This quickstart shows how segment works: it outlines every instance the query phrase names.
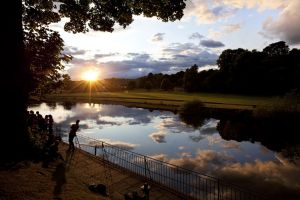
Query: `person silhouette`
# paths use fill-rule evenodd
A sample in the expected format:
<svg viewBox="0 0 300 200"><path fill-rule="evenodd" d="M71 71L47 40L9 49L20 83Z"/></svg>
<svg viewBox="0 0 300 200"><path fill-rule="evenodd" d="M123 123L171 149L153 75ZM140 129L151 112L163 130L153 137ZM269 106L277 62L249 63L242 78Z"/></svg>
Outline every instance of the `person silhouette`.
<svg viewBox="0 0 300 200"><path fill-rule="evenodd" d="M80 120L76 120L76 123L71 125L69 135L69 150L75 150L74 141L73 143L74 138L76 135L76 133L79 128L79 124Z"/></svg>

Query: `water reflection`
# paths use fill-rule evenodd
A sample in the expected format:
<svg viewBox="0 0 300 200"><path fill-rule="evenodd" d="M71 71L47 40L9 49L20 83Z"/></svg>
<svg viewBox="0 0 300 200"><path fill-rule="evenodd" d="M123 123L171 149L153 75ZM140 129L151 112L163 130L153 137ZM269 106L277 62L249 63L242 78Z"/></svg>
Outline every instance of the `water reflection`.
<svg viewBox="0 0 300 200"><path fill-rule="evenodd" d="M33 105L29 108L35 111L39 110L43 115L52 114L56 124L64 129L65 137L69 129L70 124L80 118L81 122L79 133L85 136L103 140L111 144L140 153L149 155L153 158L169 162L193 170L220 177L233 183L237 183L241 186L272 195L279 199L285 196L291 199L300 199L300 189L299 134L300 130L297 123L291 121L282 123L263 120L255 120L246 115L220 115L213 118L206 118L202 116L197 123L182 122L182 117L168 111L149 110L138 108L130 108L118 105L88 104L83 103L71 104L44 104ZM99 144L89 143L93 145Z"/></svg>
<svg viewBox="0 0 300 200"><path fill-rule="evenodd" d="M280 121L275 120L273 121L263 121L255 119L248 119L246 120L242 118L235 118L231 119L221 119L217 126L217 129L222 139L227 140L234 140L240 142L245 141L256 142L260 142L264 146L270 150L278 152L286 152L285 155L289 157L294 156L299 157L300 153L299 149L300 137L299 133L300 129L299 122L300 124L300 119L294 119L294 121L290 121L288 122L283 119Z"/></svg>

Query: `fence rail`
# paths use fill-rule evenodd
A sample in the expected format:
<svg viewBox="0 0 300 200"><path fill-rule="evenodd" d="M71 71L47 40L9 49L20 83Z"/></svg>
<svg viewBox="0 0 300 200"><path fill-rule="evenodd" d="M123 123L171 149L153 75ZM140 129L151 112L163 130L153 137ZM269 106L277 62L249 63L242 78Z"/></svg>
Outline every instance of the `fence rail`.
<svg viewBox="0 0 300 200"><path fill-rule="evenodd" d="M77 135L79 140L81 149L94 155L100 157L117 166L128 170L136 174L144 177L151 181L162 185L174 191L175 191L186 199L207 200L255 200L264 199L259 195L250 191L243 189L219 179L177 166L143 155L124 149L112 145L102 141L86 137L80 134Z"/></svg>

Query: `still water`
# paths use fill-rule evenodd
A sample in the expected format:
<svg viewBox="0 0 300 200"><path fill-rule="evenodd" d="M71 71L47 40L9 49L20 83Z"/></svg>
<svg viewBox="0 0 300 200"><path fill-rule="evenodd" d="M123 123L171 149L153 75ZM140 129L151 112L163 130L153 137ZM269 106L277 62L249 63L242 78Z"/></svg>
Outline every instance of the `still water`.
<svg viewBox="0 0 300 200"><path fill-rule="evenodd" d="M196 128L188 125L181 121L180 116L169 111L150 110L139 108L131 108L119 105L78 103L40 103L42 104L31 105L28 110L38 111L44 116L50 114L52 115L56 126L61 127L64 132L64 137L67 137L70 125L80 118L80 125L79 134L92 138L98 139L123 148L196 171L223 178L231 182L238 182L239 184L248 188L250 187L258 191L269 191L270 194L276 193L280 189L279 195L288 195L292 199L297 199L300 195L300 183L299 140L292 144L289 142L277 140L269 142L259 134L251 133L257 129L250 129L239 124L232 128L235 123L213 118L206 118L200 127ZM283 146L275 143L288 144Z"/></svg>

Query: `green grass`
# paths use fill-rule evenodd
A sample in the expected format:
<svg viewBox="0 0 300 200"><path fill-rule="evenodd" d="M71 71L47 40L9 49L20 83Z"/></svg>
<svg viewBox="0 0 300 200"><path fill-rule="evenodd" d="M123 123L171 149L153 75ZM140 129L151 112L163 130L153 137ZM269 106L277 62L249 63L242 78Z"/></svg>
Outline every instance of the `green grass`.
<svg viewBox="0 0 300 200"><path fill-rule="evenodd" d="M155 91L151 91L133 90L135 91L117 92L102 92L92 93L92 96L90 98L89 93L67 93L46 95L46 100L61 101L90 101L95 103L108 102L121 103L130 104L134 106L134 104L144 107L160 108L165 107L169 107L173 109L178 107L187 101L198 100L202 101L206 105L204 106L213 108L244 109L251 110L257 107L267 107L272 105L279 100L277 99L279 98L271 97L245 96L241 95L220 94L216 93L195 93L175 92Z"/></svg>

